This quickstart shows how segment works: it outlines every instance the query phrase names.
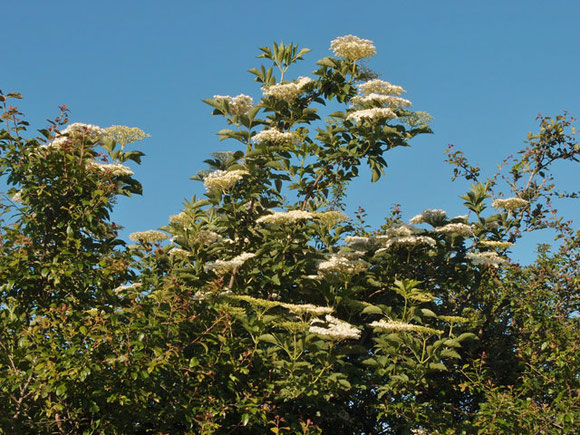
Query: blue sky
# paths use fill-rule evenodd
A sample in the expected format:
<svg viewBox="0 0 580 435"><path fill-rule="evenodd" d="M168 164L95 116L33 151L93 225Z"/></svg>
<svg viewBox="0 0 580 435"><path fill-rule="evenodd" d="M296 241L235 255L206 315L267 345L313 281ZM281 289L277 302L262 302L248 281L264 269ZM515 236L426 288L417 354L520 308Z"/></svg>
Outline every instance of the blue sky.
<svg viewBox="0 0 580 435"><path fill-rule="evenodd" d="M459 197L469 185L450 181L451 167L443 162L445 148L452 142L489 173L504 157L521 149L527 132L537 130L536 114L556 115L565 110L580 117L580 91L578 85L580 30L580 2L576 1L367 1L355 6L352 1L150 1L76 1L6 0L2 1L3 37L0 90L21 92L25 97L20 106L33 126L42 127L45 119L58 115L57 105L66 104L71 110L71 120L107 126L117 124L141 127L152 136L138 146L148 155L135 173L144 185L144 197L120 200L113 218L130 232L160 227L179 211L184 200L204 193L203 185L188 178L204 167L203 161L211 152L236 149L234 142L219 142L215 132L225 126L201 100L216 94L248 94L258 99L261 91L246 70L260 64L257 48L275 41L294 42L313 50L289 77L310 73L317 59L331 54L328 46L335 37L350 34L373 40L379 53L367 64L385 80L403 86L415 109L432 113L434 134L416 139L411 148L397 149L387 154L387 176L372 186L365 175L352 186L348 203L350 215L360 205L367 210L370 225L379 226L393 203L401 203L407 219L427 208L444 208L452 215L465 213ZM557 180L571 189L578 188L577 175L571 165L558 169ZM515 252L518 259L527 261L535 242L549 240L538 237L525 241ZM568 216L580 222L580 207L563 204Z"/></svg>

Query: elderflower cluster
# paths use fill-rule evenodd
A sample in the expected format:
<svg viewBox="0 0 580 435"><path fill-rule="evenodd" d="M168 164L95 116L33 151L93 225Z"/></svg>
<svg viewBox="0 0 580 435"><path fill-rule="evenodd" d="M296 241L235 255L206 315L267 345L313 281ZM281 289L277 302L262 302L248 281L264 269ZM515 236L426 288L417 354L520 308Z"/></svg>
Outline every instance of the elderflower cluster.
<svg viewBox="0 0 580 435"><path fill-rule="evenodd" d="M187 220L188 220L188 217L186 213L185 212L181 212L176 215L174 215L170 216L169 221L170 224L178 224L182 223Z"/></svg>
<svg viewBox="0 0 580 435"><path fill-rule="evenodd" d="M137 289L141 287L142 287L142 283L134 283L132 284L119 286L112 290L115 292L122 292L124 291Z"/></svg>
<svg viewBox="0 0 580 435"><path fill-rule="evenodd" d="M480 240L479 243L480 244L484 246L499 249L506 249L514 245L514 244L510 242L500 241L484 240Z"/></svg>
<svg viewBox="0 0 580 435"><path fill-rule="evenodd" d="M393 85L391 83L377 79L374 79L361 84L358 86L359 96L369 96L374 94L389 95L394 95L398 96L406 92L401 86Z"/></svg>
<svg viewBox="0 0 580 435"><path fill-rule="evenodd" d="M292 210L287 212L273 212L272 214L263 216L257 219L256 223L271 224L280 224L278 225L291 224L300 221L313 219L314 214L310 212L301 210Z"/></svg>
<svg viewBox="0 0 580 435"><path fill-rule="evenodd" d="M513 197L511 198L501 199L497 199L493 201L492 206L495 208L508 210L509 211L518 209L524 207L528 205L528 201L517 197Z"/></svg>
<svg viewBox="0 0 580 435"><path fill-rule="evenodd" d="M292 104L303 93L306 86L313 81L308 77L299 77L298 82L282 83L262 87L264 96L271 96L277 99L285 101L289 104Z"/></svg>
<svg viewBox="0 0 580 435"><path fill-rule="evenodd" d="M206 246L210 245L214 243L223 241L223 237L217 233L209 230L200 230L196 235L196 241L200 244Z"/></svg>
<svg viewBox="0 0 580 435"><path fill-rule="evenodd" d="M382 319L378 321L374 321L368 326L378 329L386 331L409 332L413 332L434 334L438 335L444 333L442 331L427 327L398 321L386 321Z"/></svg>
<svg viewBox="0 0 580 435"><path fill-rule="evenodd" d="M343 252L331 255L329 259L318 264L318 276L352 276L366 271L370 265L365 261L358 258L361 253L349 252Z"/></svg>
<svg viewBox="0 0 580 435"><path fill-rule="evenodd" d="M70 139L68 137L64 136L60 136L55 138L51 141L41 146L40 148L46 149L55 148L57 149L62 148L63 145L72 143Z"/></svg>
<svg viewBox="0 0 580 435"><path fill-rule="evenodd" d="M66 135L72 139L84 139L88 138L95 141L102 138L106 131L100 127L90 124L78 123L74 123L67 126L61 133Z"/></svg>
<svg viewBox="0 0 580 435"><path fill-rule="evenodd" d="M375 249L381 246L380 241L376 237L370 236L372 237L354 236L348 236L344 239L348 247L355 250L359 250L363 251Z"/></svg>
<svg viewBox="0 0 580 435"><path fill-rule="evenodd" d="M362 105L370 103L385 105L393 109L398 109L402 107L409 107L413 104L409 100L399 97L390 95L386 95L377 93L372 93L366 96L356 96L351 99L351 103L354 105Z"/></svg>
<svg viewBox="0 0 580 435"><path fill-rule="evenodd" d="M459 316L451 316L441 315L437 318L445 322L450 323L468 323L471 321L468 318Z"/></svg>
<svg viewBox="0 0 580 435"><path fill-rule="evenodd" d="M280 303L280 306L287 309L293 313L297 315L308 314L315 316L320 316L325 314L329 314L333 312L333 307L318 306L311 304L300 304Z"/></svg>
<svg viewBox="0 0 580 435"><path fill-rule="evenodd" d="M466 258L474 265L490 265L497 268L501 264L507 263L507 260L501 257L495 252L484 252L480 253L470 253L466 254Z"/></svg>
<svg viewBox="0 0 580 435"><path fill-rule="evenodd" d="M138 128L118 125L113 126L109 127L104 130L104 138L113 140L124 147L126 145L138 141L139 141L151 136Z"/></svg>
<svg viewBox="0 0 580 435"><path fill-rule="evenodd" d="M183 257L187 257L191 255L192 255L192 253L188 251L181 248L174 247L169 251L169 255L172 256Z"/></svg>
<svg viewBox="0 0 580 435"><path fill-rule="evenodd" d="M224 96L218 95L213 95L215 100L223 102L227 102L229 108L229 112L234 115L241 115L246 113L253 107L254 103L253 99L251 97L244 94L240 94L235 97L232 97L228 95Z"/></svg>
<svg viewBox="0 0 580 435"><path fill-rule="evenodd" d="M272 143L276 145L290 145L294 144L296 140L296 135L292 132L281 132L275 129L265 129L253 136L253 141L258 144L263 143Z"/></svg>
<svg viewBox="0 0 580 435"><path fill-rule="evenodd" d="M231 272L236 269L243 265L248 259L255 257L256 254L252 253L243 253L229 260L216 260L215 262L211 262L205 265L204 269L207 271L212 271L218 275L222 275Z"/></svg>
<svg viewBox="0 0 580 435"><path fill-rule="evenodd" d="M384 244L384 248L377 250L376 253L380 253L395 247L403 247L412 248L418 246L425 246L436 247L436 240L430 237L426 236L398 236L386 240Z"/></svg>
<svg viewBox="0 0 580 435"><path fill-rule="evenodd" d="M171 237L166 234L159 231L153 230L147 230L149 231L131 233L129 236L129 239L135 241L152 243L162 241L167 239Z"/></svg>
<svg viewBox="0 0 580 435"><path fill-rule="evenodd" d="M362 39L353 35L347 35L334 39L331 43L330 48L336 56L341 57L347 60L356 61L363 58L369 58L376 54L376 49L371 40Z"/></svg>
<svg viewBox="0 0 580 435"><path fill-rule="evenodd" d="M432 225L438 222L443 220L446 216L446 211L439 209L428 209L412 218L409 222L412 224L428 223Z"/></svg>
<svg viewBox="0 0 580 435"><path fill-rule="evenodd" d="M89 162L88 167L96 169L113 176L130 176L135 173L128 167L124 165L116 163L117 164L105 164L97 162Z"/></svg>
<svg viewBox="0 0 580 435"><path fill-rule="evenodd" d="M326 212L320 212L314 213L314 217L321 222L321 223L330 227L333 227L342 222L347 222L349 219L345 214L339 211L328 211Z"/></svg>
<svg viewBox="0 0 580 435"><path fill-rule="evenodd" d="M398 117L393 110L389 108L372 108L370 109L362 109L353 111L348 114L346 119L353 122L359 123L363 120L374 121L384 119L392 119Z"/></svg>
<svg viewBox="0 0 580 435"><path fill-rule="evenodd" d="M473 231L471 225L463 223L452 223L436 228L435 232L453 236L454 235L458 235L462 237L469 237L473 235Z"/></svg>
<svg viewBox="0 0 580 435"><path fill-rule="evenodd" d="M328 314L325 317L326 326L314 326L317 324L321 324L322 320L316 319L312 320L309 332L311 333L328 337L334 340L355 339L359 339L361 335L360 330L347 322L340 320Z"/></svg>
<svg viewBox="0 0 580 435"><path fill-rule="evenodd" d="M250 173L245 170L235 170L229 171L217 170L207 175L204 179L204 185L207 191L209 191L212 189L216 189L222 192L228 191L231 188L239 181L241 180L244 175L248 175Z"/></svg>

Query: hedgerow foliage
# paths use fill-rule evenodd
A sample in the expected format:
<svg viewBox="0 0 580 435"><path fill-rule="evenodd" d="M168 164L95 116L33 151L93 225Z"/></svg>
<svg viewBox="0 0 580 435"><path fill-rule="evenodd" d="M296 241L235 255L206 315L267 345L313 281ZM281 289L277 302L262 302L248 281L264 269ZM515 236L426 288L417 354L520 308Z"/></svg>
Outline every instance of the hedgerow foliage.
<svg viewBox="0 0 580 435"><path fill-rule="evenodd" d="M578 162L579 149L568 117L540 118L540 132L530 136L519 157L504 161L498 174L484 180L460 150L447 150L455 174L474 183L463 199L467 214L451 218L442 210L427 210L405 223L397 207L375 231L343 213L348 185L366 164L375 183L385 173L389 149L408 145L413 137L430 132L428 114L412 110L400 87L381 80L360 61L375 54L373 43L350 35L331 42L335 56L318 60L312 76L288 80L292 66L310 51L282 43L259 49L266 64L250 70L263 95L257 103L248 95L220 96L205 100L228 126L218 133L234 150L215 154L193 179L205 183L205 197L193 199L160 230L131 234L134 244L127 246L109 217L117 197L142 193L128 161L139 163L143 153L129 148L147 136L137 128L68 124L67 109L38 136L26 139L28 125L10 101L20 94L2 94L4 126L0 134L0 173L10 188L2 200L0 283L0 428L9 433L407 433L573 432L578 420L578 292L579 234L554 208L553 197L578 197L557 191L550 170L556 161ZM536 262L524 267L510 260L510 248L526 233L550 227L561 240L557 248L540 245Z"/></svg>

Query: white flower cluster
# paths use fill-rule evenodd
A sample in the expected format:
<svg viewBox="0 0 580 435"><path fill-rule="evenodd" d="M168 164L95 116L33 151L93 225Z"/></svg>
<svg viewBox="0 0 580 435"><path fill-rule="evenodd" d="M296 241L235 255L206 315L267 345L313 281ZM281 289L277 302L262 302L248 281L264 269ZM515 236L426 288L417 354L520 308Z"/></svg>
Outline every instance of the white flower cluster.
<svg viewBox="0 0 580 435"><path fill-rule="evenodd" d="M233 187L244 175L249 175L248 171L244 170L235 170L229 171L217 170L207 175L204 179L204 185L207 191L209 191L212 189L216 189L222 192L226 191Z"/></svg>
<svg viewBox="0 0 580 435"><path fill-rule="evenodd" d="M386 230L385 234L377 237L378 240L381 241L395 237L406 237L424 233L425 231L424 229L418 228L412 225L401 223L403 224L397 224L393 226Z"/></svg>
<svg viewBox="0 0 580 435"><path fill-rule="evenodd" d="M124 165L120 164L105 164L92 161L94 162L89 162L88 167L96 169L108 174L115 176L129 176L135 173L128 167Z"/></svg>
<svg viewBox="0 0 580 435"><path fill-rule="evenodd" d="M347 60L356 61L363 58L369 58L376 54L376 49L371 40L362 39L353 35L347 35L334 39L331 43L330 48L336 56L341 57Z"/></svg>
<svg viewBox="0 0 580 435"><path fill-rule="evenodd" d="M138 289L138 288L142 287L142 283L132 283L134 284L126 285L122 285L112 290L115 292L122 292L128 290Z"/></svg>
<svg viewBox="0 0 580 435"><path fill-rule="evenodd" d="M425 246L436 247L436 240L430 237L426 236L397 236L389 239L385 241L384 245L385 247L376 251L378 253L388 250L394 247L406 247Z"/></svg>
<svg viewBox="0 0 580 435"><path fill-rule="evenodd" d="M312 324L320 324L323 322L318 319L314 319L311 323L309 330L310 333L321 335L335 340L354 339L359 339L361 335L360 330L347 322L340 320L328 314L325 317L326 326L315 326Z"/></svg>
<svg viewBox="0 0 580 435"><path fill-rule="evenodd" d="M451 217L451 222L454 223L463 223L467 224L468 222L468 215L459 215L461 216L456 216L452 218Z"/></svg>
<svg viewBox="0 0 580 435"><path fill-rule="evenodd" d="M398 321L386 321L382 319L371 323L368 325L374 328L383 330L387 331L408 332L414 332L436 334L442 334L442 331L427 327Z"/></svg>
<svg viewBox="0 0 580 435"><path fill-rule="evenodd" d="M436 228L435 232L453 236L454 235L458 235L462 237L469 237L473 235L473 231L471 225L463 223L452 223Z"/></svg>
<svg viewBox="0 0 580 435"><path fill-rule="evenodd" d="M510 242L500 241L484 240L480 240L479 243L480 244L484 246L499 249L506 249L514 245L514 244Z"/></svg>
<svg viewBox="0 0 580 435"><path fill-rule="evenodd" d="M280 307L281 306L287 309L293 313L298 315L305 314L310 314L316 316L324 315L325 314L329 314L333 312L333 308L329 307L322 306L318 306L311 304L300 304L280 303Z"/></svg>
<svg viewBox="0 0 580 435"><path fill-rule="evenodd" d="M363 251L375 249L381 246L380 241L376 237L370 236L372 237L354 236L348 236L344 239L348 247L355 250L359 250Z"/></svg>
<svg viewBox="0 0 580 435"><path fill-rule="evenodd" d="M178 224L182 223L188 219L188 217L186 213L185 212L181 212L176 215L174 215L170 216L169 221L170 224Z"/></svg>
<svg viewBox="0 0 580 435"><path fill-rule="evenodd" d="M88 138L95 141L103 137L106 131L100 127L90 124L78 123L74 123L67 126L61 133L67 135L72 139L83 139Z"/></svg>
<svg viewBox="0 0 580 435"><path fill-rule="evenodd" d="M214 95L215 100L219 101L228 102L229 112L234 115L239 115L247 113L254 105L254 101L251 97L244 94L240 94L235 97L232 97L228 95L224 96L218 95Z"/></svg>
<svg viewBox="0 0 580 435"><path fill-rule="evenodd" d="M389 108L371 108L369 109L362 109L353 111L348 114L346 119L358 123L365 119L371 121L383 119L392 119L397 117L393 110Z"/></svg>
<svg viewBox="0 0 580 435"><path fill-rule="evenodd" d="M497 268L501 264L507 263L507 260L501 257L495 252L483 252L479 253L470 253L466 254L466 258L474 265L490 265Z"/></svg>
<svg viewBox="0 0 580 435"><path fill-rule="evenodd" d="M46 148L44 149L51 148L62 148L63 145L68 144L72 144L72 140L65 136L60 136L55 138L50 142L41 146L41 148Z"/></svg>
<svg viewBox="0 0 580 435"><path fill-rule="evenodd" d="M287 212L275 212L269 215L263 216L257 219L256 223L273 224L291 224L300 221L313 219L314 214L310 212L301 210L292 210Z"/></svg>
<svg viewBox="0 0 580 435"><path fill-rule="evenodd" d="M497 199L493 201L492 206L495 208L509 210L515 210L526 206L529 204L526 200L516 197L501 199Z"/></svg>
<svg viewBox="0 0 580 435"><path fill-rule="evenodd" d="M236 269L243 265L248 259L255 257L256 254L252 253L243 253L235 257L230 260L216 260L215 262L211 262L205 265L204 269L207 271L212 271L218 275L222 275L231 272Z"/></svg>
<svg viewBox="0 0 580 435"><path fill-rule="evenodd" d="M135 241L152 243L162 241L168 239L170 236L166 234L159 231L153 230L149 230L144 232L137 232L129 234L129 239Z"/></svg>
<svg viewBox="0 0 580 435"><path fill-rule="evenodd" d="M191 255L192 255L192 253L188 251L181 248L175 247L169 251L169 255L172 256L183 257L187 257Z"/></svg>
<svg viewBox="0 0 580 435"><path fill-rule="evenodd" d="M375 103L388 106L393 109L397 109L403 107L409 107L413 104L408 100L400 97L375 93L372 93L367 96L356 96L351 99L351 103L354 105L363 105L367 103Z"/></svg>
<svg viewBox="0 0 580 435"><path fill-rule="evenodd" d="M299 77L298 82L282 83L262 87L264 96L271 96L277 99L285 101L289 104L291 104L304 92L304 88L313 81L309 77Z"/></svg>
<svg viewBox="0 0 580 435"><path fill-rule="evenodd" d="M223 237L217 233L209 230L200 230L196 235L196 241L200 244L206 246L210 245L214 243L223 241Z"/></svg>
<svg viewBox="0 0 580 435"><path fill-rule="evenodd" d="M276 145L293 145L296 141L296 135L292 132L281 132L275 129L265 129L252 137L253 141L258 144L261 143L272 143Z"/></svg>
<svg viewBox="0 0 580 435"><path fill-rule="evenodd" d="M332 254L328 260L320 262L318 265L318 277L339 276L347 275L348 276L359 274L367 270L370 265L365 261L358 258L360 254L353 252L341 252L336 254Z"/></svg>
<svg viewBox="0 0 580 435"><path fill-rule="evenodd" d="M374 79L361 84L358 87L359 92L359 96L369 96L374 94L389 95L400 95L406 91L401 87L396 85L392 85L391 83L377 79Z"/></svg>
<svg viewBox="0 0 580 435"><path fill-rule="evenodd" d="M412 224L428 223L432 225L442 220L446 217L446 211L439 209L428 209L412 218L409 222Z"/></svg>

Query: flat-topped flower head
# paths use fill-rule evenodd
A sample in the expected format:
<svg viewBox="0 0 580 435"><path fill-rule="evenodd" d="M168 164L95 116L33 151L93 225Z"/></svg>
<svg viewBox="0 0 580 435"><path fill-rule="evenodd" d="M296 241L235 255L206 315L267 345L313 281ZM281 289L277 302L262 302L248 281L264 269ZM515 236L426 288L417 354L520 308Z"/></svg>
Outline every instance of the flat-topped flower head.
<svg viewBox="0 0 580 435"><path fill-rule="evenodd" d="M394 237L389 237L381 241L385 247L376 251L376 253L380 253L391 249L399 247L406 248L412 248L420 246L427 246L432 248L436 246L436 240L430 237L426 236L398 236Z"/></svg>
<svg viewBox="0 0 580 435"><path fill-rule="evenodd" d="M328 226L333 227L342 222L348 222L350 218L340 211L328 211L326 212L320 212L314 213L314 217L323 224Z"/></svg>
<svg viewBox="0 0 580 435"><path fill-rule="evenodd" d="M204 268L207 271L212 271L218 275L222 275L231 272L236 269L242 266L247 260L256 256L256 254L252 253L243 253L229 260L218 260L214 262L207 263Z"/></svg>
<svg viewBox="0 0 580 435"><path fill-rule="evenodd" d="M359 339L361 335L361 331L357 328L349 323L336 318L328 314L325 317L324 322L319 319L315 319L311 322L312 324L309 329L309 333L320 335L338 341L346 339ZM317 325L325 325L323 326L315 326Z"/></svg>
<svg viewBox="0 0 580 435"><path fill-rule="evenodd" d="M471 225L459 222L457 223L452 223L436 228L434 232L454 236L469 237L473 235L473 231Z"/></svg>
<svg viewBox="0 0 580 435"><path fill-rule="evenodd" d="M207 175L204 179L204 185L207 191L214 189L224 192L232 188L237 182L241 180L244 176L249 174L249 172L245 170L235 170L229 171L217 170Z"/></svg>
<svg viewBox="0 0 580 435"><path fill-rule="evenodd" d="M413 324L397 321L388 321L381 319L382 320L370 322L369 326L379 330L399 332L410 332L425 333L439 335L444 332L439 330L419 325Z"/></svg>
<svg viewBox="0 0 580 435"><path fill-rule="evenodd" d="M253 136L252 139L256 144L269 143L282 146L285 145L293 145L296 141L296 135L292 132L282 132L276 129L265 129Z"/></svg>
<svg viewBox="0 0 580 435"><path fill-rule="evenodd" d="M67 126L61 133L64 134L73 139L90 139L94 141L98 140L102 138L106 131L100 127L95 125L90 124L78 123L74 123Z"/></svg>
<svg viewBox="0 0 580 435"><path fill-rule="evenodd" d="M492 205L494 208L503 209L510 211L525 207L529 204L526 200L516 197L501 199L497 199L493 201Z"/></svg>
<svg viewBox="0 0 580 435"><path fill-rule="evenodd" d="M353 35L344 35L346 36L339 37L331 41L330 49L333 50L334 54L347 60L354 61L365 58L369 58L376 54L376 49L371 40L362 39Z"/></svg>
<svg viewBox="0 0 580 435"><path fill-rule="evenodd" d="M304 88L313 81L309 77L299 77L298 82L282 83L262 87L264 96L270 96L280 100L286 101L288 104L292 104L296 100L297 100L304 91Z"/></svg>
<svg viewBox="0 0 580 435"><path fill-rule="evenodd" d="M497 249L506 249L514 245L514 243L503 241L481 240L478 243L483 246L489 247Z"/></svg>
<svg viewBox="0 0 580 435"><path fill-rule="evenodd" d="M428 209L412 218L409 222L412 224L428 223L433 226L441 222L445 219L446 215L446 211L439 209Z"/></svg>
<svg viewBox="0 0 580 435"><path fill-rule="evenodd" d="M366 261L356 258L362 254L358 252L341 252L336 254L332 254L327 260L323 261L318 264L318 274L325 277L334 276L352 276L366 271L370 265Z"/></svg>
<svg viewBox="0 0 580 435"><path fill-rule="evenodd" d="M308 314L315 316L320 316L325 314L329 314L333 312L333 308L325 306L319 306L311 304L299 304L281 303L279 305L297 315Z"/></svg>
<svg viewBox="0 0 580 435"><path fill-rule="evenodd" d="M151 243L158 242L168 239L170 236L162 232L154 230L147 230L149 231L131 233L129 236L129 239L134 241Z"/></svg>
<svg viewBox="0 0 580 435"><path fill-rule="evenodd" d="M107 174L114 176L130 176L135 173L128 167L124 165L120 164L105 164L92 161L94 162L89 162L88 167L92 169L95 169Z"/></svg>
<svg viewBox="0 0 580 435"><path fill-rule="evenodd" d="M227 102L229 108L229 112L234 115L239 115L247 113L253 106L254 104L253 98L244 94L241 94L234 97L228 95L224 96L218 95L214 95L214 99L218 101Z"/></svg>
<svg viewBox="0 0 580 435"><path fill-rule="evenodd" d="M366 97L370 96L374 94L387 95L393 95L397 96L405 92L407 92L400 86L394 85L388 82L377 79L374 79L358 85L359 96Z"/></svg>
<svg viewBox="0 0 580 435"><path fill-rule="evenodd" d="M351 112L347 115L347 120L352 121L359 123L365 120L372 122L386 119L390 119L397 118L397 116L393 110L389 108L372 108L370 109L362 109Z"/></svg>
<svg viewBox="0 0 580 435"><path fill-rule="evenodd" d="M409 100L396 96L379 94L377 93L372 93L367 96L356 96L351 99L351 103L354 105L379 104L383 106L387 106L392 109L398 109L402 107L409 107L413 104Z"/></svg>
<svg viewBox="0 0 580 435"><path fill-rule="evenodd" d="M104 138L111 139L122 146L138 141L139 141L151 136L142 130L138 128L118 125L113 126L109 127L104 130Z"/></svg>
<svg viewBox="0 0 580 435"><path fill-rule="evenodd" d="M311 220L314 218L314 214L310 212L301 210L293 210L286 212L273 212L272 214L263 216L257 219L256 223L269 224L290 224L306 220Z"/></svg>
<svg viewBox="0 0 580 435"><path fill-rule="evenodd" d="M489 251L491 252L471 253L466 254L466 258L474 265L489 265L497 268L499 265L507 263L507 260L501 257L494 251Z"/></svg>

